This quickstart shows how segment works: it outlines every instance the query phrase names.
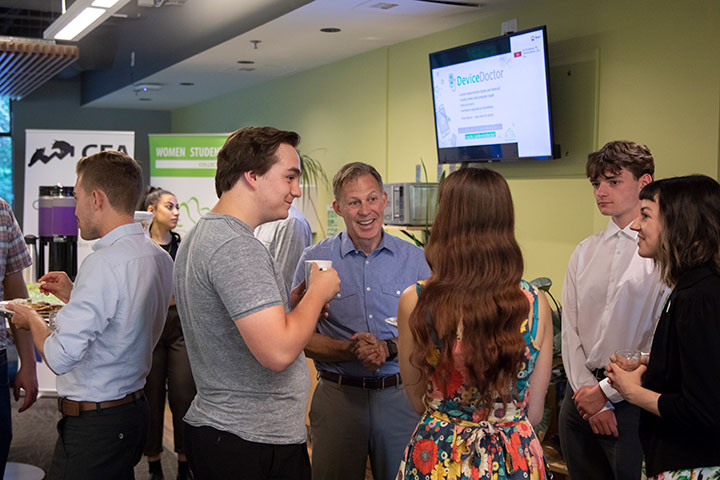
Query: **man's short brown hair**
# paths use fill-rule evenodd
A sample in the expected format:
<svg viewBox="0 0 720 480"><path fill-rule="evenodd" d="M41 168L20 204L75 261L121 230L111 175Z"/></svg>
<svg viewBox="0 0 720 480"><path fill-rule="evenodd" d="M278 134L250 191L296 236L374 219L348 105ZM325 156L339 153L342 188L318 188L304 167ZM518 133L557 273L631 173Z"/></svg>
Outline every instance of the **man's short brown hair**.
<svg viewBox="0 0 720 480"><path fill-rule="evenodd" d="M335 200L340 200L342 189L347 183L364 175L371 175L378 183L380 191L383 192L383 183L382 178L378 171L373 166L360 162L353 162L343 166L335 175L333 179L333 191Z"/></svg>
<svg viewBox="0 0 720 480"><path fill-rule="evenodd" d="M219 152L217 158L217 168L215 178L215 186L218 197L224 192L230 190L244 173L252 171L259 175L265 174L277 161L276 152L281 144L288 144L295 149L300 141L300 136L294 131L284 131L271 127L248 127L237 130L230 135Z"/></svg>
<svg viewBox="0 0 720 480"><path fill-rule="evenodd" d="M654 160L649 148L645 145L629 141L613 141L606 144L598 151L589 154L586 166L586 176L592 180L606 175L608 172L615 175L619 174L622 168L628 170L633 176L637 180L645 174L654 175Z"/></svg>
<svg viewBox="0 0 720 480"><path fill-rule="evenodd" d="M140 165L133 158L126 154L118 151L103 151L80 159L76 165L76 173L78 177L82 176L82 185L87 193L97 189L102 190L106 195L112 208L121 214L133 214L142 189L142 177Z"/></svg>

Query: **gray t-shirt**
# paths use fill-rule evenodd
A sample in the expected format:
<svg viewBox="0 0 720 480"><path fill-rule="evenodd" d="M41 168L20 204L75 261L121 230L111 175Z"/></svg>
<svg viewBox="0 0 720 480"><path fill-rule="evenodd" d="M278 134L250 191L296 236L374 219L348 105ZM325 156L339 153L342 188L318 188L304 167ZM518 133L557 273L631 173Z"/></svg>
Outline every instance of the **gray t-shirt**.
<svg viewBox="0 0 720 480"><path fill-rule="evenodd" d="M210 213L202 217L180 245L175 264L176 300L197 390L197 394L184 419L192 426L208 426L232 433L248 441L270 444L299 444L306 440L305 414L310 388L309 373L303 352L285 372L277 373L262 366L251 353L233 321L277 305L283 305L287 311L288 300L282 275L265 247L253 234L253 230L245 223L232 216Z"/></svg>

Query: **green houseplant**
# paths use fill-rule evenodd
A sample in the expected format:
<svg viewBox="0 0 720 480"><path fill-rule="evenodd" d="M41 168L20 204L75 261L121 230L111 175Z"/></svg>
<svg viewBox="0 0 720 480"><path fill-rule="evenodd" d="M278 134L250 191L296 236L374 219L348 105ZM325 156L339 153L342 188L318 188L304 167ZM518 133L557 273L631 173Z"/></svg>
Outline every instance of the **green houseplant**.
<svg viewBox="0 0 720 480"><path fill-rule="evenodd" d="M298 151L300 161L300 165L302 173L301 182L301 188L303 201L308 201L318 220L318 224L323 236L327 235L318 211L316 203L310 194L310 189L311 185L322 186L329 190L330 183L327 175L321 163L309 154L305 154Z"/></svg>

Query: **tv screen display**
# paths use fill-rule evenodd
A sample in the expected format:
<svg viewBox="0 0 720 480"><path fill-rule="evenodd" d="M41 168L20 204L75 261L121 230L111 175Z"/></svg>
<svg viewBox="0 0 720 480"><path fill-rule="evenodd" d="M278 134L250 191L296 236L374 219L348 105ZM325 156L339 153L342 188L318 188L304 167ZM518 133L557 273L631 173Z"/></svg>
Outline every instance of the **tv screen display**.
<svg viewBox="0 0 720 480"><path fill-rule="evenodd" d="M430 54L430 61L439 163L455 163L553 158L553 143L550 102L546 28L543 26Z"/></svg>

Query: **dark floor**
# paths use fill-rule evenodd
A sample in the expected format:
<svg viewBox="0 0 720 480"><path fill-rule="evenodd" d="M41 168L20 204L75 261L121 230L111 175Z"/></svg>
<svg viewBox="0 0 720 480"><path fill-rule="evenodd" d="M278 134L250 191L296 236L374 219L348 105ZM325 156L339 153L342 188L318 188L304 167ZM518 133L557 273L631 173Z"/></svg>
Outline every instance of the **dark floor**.
<svg viewBox="0 0 720 480"><path fill-rule="evenodd" d="M42 397L29 409L22 413L16 412L21 404L13 401L13 439L10 450L8 461L12 462L25 463L37 466L47 473L51 464L52 454L57 438L56 424L60 417L57 407L57 400L53 397ZM176 457L172 450L172 440L168 446L167 434L165 442L166 450L162 457L162 461L165 478L169 480L175 478L177 474L177 462ZM135 468L135 476L137 480L149 480L147 464L144 458Z"/></svg>

